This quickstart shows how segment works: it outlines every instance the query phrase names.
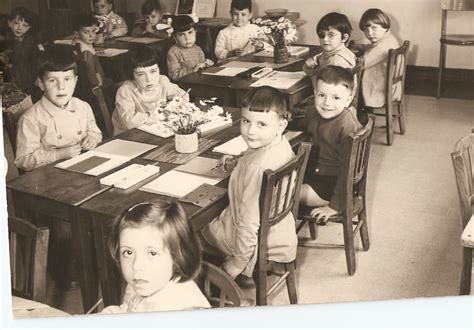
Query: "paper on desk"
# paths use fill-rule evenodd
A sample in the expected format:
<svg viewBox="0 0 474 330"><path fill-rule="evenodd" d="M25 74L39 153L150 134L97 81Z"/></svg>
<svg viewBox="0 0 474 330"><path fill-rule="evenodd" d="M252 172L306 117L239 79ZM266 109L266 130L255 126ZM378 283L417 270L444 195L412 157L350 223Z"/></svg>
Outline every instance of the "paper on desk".
<svg viewBox="0 0 474 330"><path fill-rule="evenodd" d="M137 128L148 133L164 138L166 138L174 135L174 133L172 130L165 126L161 123L155 123L150 125L146 124L137 127Z"/></svg>
<svg viewBox="0 0 474 330"><path fill-rule="evenodd" d="M115 139L94 149L96 151L101 153L127 157L131 159L136 157L156 147L156 145L154 145L143 143L125 140L119 139Z"/></svg>
<svg viewBox="0 0 474 330"><path fill-rule="evenodd" d="M218 159L211 158L199 156L184 164L179 166L174 169L177 171L184 172L212 178L221 179L226 177L231 174L217 168Z"/></svg>
<svg viewBox="0 0 474 330"><path fill-rule="evenodd" d="M55 167L74 171L86 174L88 175L97 176L110 170L116 167L121 165L130 160L130 158L128 157L99 152L96 150L92 150L85 153L60 163L56 164ZM88 159L94 159L97 158L102 158L106 160L101 164L85 171L74 170L74 165L83 162L87 162Z"/></svg>
<svg viewBox="0 0 474 330"><path fill-rule="evenodd" d="M305 46L288 46L288 51L290 56L301 56L309 53L310 48ZM274 56L274 52L273 47L272 48L266 49L263 50L252 55L257 56L268 57L272 57Z"/></svg>
<svg viewBox="0 0 474 330"><path fill-rule="evenodd" d="M230 76L232 77L237 75L238 74L247 70L247 68L243 67L212 67L200 72L203 74L211 75L224 76Z"/></svg>
<svg viewBox="0 0 474 330"><path fill-rule="evenodd" d="M204 183L214 185L220 181L220 179L215 179L178 171L172 170L167 172L156 179L140 188L139 190L179 198L183 197Z"/></svg>
<svg viewBox="0 0 474 330"><path fill-rule="evenodd" d="M301 71L297 72L290 72L274 71L266 76L258 80L250 85L252 87L268 86L273 87L277 89L288 89L301 80L306 76L304 72Z"/></svg>
<svg viewBox="0 0 474 330"><path fill-rule="evenodd" d="M244 139L243 139L241 135L232 139L227 142L216 147L211 151L215 152L220 153L228 155L232 155L237 156L246 151L248 147ZM303 133L302 131L287 131L284 135L287 140L289 141L293 139Z"/></svg>
<svg viewBox="0 0 474 330"><path fill-rule="evenodd" d="M73 45L74 40L72 39L57 39L59 40L54 40L54 44L60 44L69 45Z"/></svg>
<svg viewBox="0 0 474 330"><path fill-rule="evenodd" d="M116 40L128 42L140 43L144 44L148 44L153 43L158 41L163 40L163 39L151 37L139 37L123 36L125 37L121 37L114 39Z"/></svg>
<svg viewBox="0 0 474 330"><path fill-rule="evenodd" d="M97 56L104 57L113 57L129 51L126 49L109 48L105 48L103 49L96 49L96 52Z"/></svg>
<svg viewBox="0 0 474 330"><path fill-rule="evenodd" d="M160 169L158 166L150 165L132 164L128 166L101 179L100 178L100 183L104 185L113 185L117 188L123 189L127 189L133 186L158 173Z"/></svg>

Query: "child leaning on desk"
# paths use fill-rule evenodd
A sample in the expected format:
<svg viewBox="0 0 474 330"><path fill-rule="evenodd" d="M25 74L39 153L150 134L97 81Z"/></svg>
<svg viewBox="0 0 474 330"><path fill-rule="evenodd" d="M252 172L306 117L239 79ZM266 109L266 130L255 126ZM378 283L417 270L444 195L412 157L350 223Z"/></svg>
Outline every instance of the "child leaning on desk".
<svg viewBox="0 0 474 330"><path fill-rule="evenodd" d="M224 60L230 57L239 57L245 55L263 47L263 43L255 39L259 34L260 29L257 25L249 23L252 15L252 4L251 0L232 0L230 13L232 22L229 26L220 31L216 39L215 52L218 61Z"/></svg>
<svg viewBox="0 0 474 330"><path fill-rule="evenodd" d="M116 14L113 10L113 5L112 0L93 0L94 11L98 18L104 21L106 26L104 38L107 39L124 36L128 33L128 28L126 22L120 15Z"/></svg>
<svg viewBox="0 0 474 330"><path fill-rule="evenodd" d="M131 34L134 37L155 37L165 39L169 37L168 30L157 30L157 24L160 23L162 16L162 12L160 4L158 0L146 0L141 9L142 16L144 17L144 21L137 22L137 24L132 31Z"/></svg>
<svg viewBox="0 0 474 330"><path fill-rule="evenodd" d="M200 47L196 45L196 36L195 23L192 17L187 15L181 15L172 17L173 39L175 40L176 44L172 46L168 52L167 57L168 73L171 80L176 80L181 77L213 65L214 63L211 59L206 59L204 53Z"/></svg>
<svg viewBox="0 0 474 330"><path fill-rule="evenodd" d="M204 249L212 253L216 253L225 257L222 267L231 277L236 278L240 273L251 278L256 263L258 238L257 234L260 222L259 205L259 196L263 177L263 173L266 169L277 170L289 162L295 156L289 143L282 134L287 125L287 105L284 95L274 88L268 87L260 87L249 92L242 103L241 134L248 146L247 151L239 158L230 178L228 193L229 199L229 205L222 213L201 231ZM270 228L270 232L268 244L268 255L270 260L281 262L288 262L295 259L297 244L294 217L290 212L281 222Z"/></svg>
<svg viewBox="0 0 474 330"><path fill-rule="evenodd" d="M353 133L358 131L362 126L357 120L354 109L350 106L353 96L354 76L351 70L337 66L329 65L319 71L316 75L317 80L314 86L315 97L314 102L315 110L308 112L303 124L305 131L311 135L313 145L301 191L300 203L314 208L311 212L311 216L316 217L322 221L327 221L329 217L338 213L340 209L340 201L341 195L340 186L338 182L341 163L341 150L340 145L343 139Z"/></svg>
<svg viewBox="0 0 474 330"><path fill-rule="evenodd" d="M157 113L156 111L161 101L165 99L171 99L176 96L189 100L189 94L171 82L166 76L160 74L156 56L154 50L144 45L141 45L130 51L128 67L128 73L131 79L126 81L119 87L116 97L115 110L112 115L112 120L115 135L129 129L135 128L143 124L152 124L158 121Z"/></svg>
<svg viewBox="0 0 474 330"><path fill-rule="evenodd" d="M18 123L17 138L17 146L15 163L17 167L27 171L49 164L61 159L66 159L79 155L82 150L91 150L102 140L102 134L96 124L92 110L89 104L72 96L77 82L76 67L72 50L57 46L53 46L39 57L37 84L44 93L41 99L22 115Z"/></svg>
<svg viewBox="0 0 474 330"><path fill-rule="evenodd" d="M123 299L123 303L119 306L108 306L101 312L105 314L116 313L184 310L209 308L210 304L193 280L199 271L201 259L201 247L198 239L190 227L183 209L177 202L158 201L154 203L143 202L133 206L123 212L115 221L109 241L109 249L120 270L127 285Z"/></svg>

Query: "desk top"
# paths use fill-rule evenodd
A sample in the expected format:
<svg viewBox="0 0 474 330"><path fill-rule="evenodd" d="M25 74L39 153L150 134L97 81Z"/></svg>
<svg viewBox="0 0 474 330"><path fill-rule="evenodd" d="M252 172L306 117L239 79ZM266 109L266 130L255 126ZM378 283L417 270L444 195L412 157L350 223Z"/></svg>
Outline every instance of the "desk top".
<svg viewBox="0 0 474 330"><path fill-rule="evenodd" d="M70 314L60 310L54 308L45 304L34 301L28 299L12 296L12 310L14 318L24 318L43 317L66 316L70 316Z"/></svg>

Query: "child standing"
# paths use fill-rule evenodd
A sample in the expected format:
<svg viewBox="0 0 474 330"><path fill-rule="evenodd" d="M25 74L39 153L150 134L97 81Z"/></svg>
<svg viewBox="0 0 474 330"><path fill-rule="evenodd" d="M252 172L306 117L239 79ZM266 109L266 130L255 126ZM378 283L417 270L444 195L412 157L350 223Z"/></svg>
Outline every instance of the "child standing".
<svg viewBox="0 0 474 330"><path fill-rule="evenodd" d="M128 71L131 79L124 82L117 91L115 109L112 118L114 129L114 135L129 129L135 128L143 124L153 124L158 120L156 110L163 99L171 99L176 96L189 100L189 95L175 84L171 83L166 76L162 75L161 76L154 50L146 46L139 46L135 49L130 51Z"/></svg>
<svg viewBox="0 0 474 330"><path fill-rule="evenodd" d="M12 81L25 93L31 95L35 87L36 73L36 63L39 53L38 47L33 37L28 33L34 23L35 15L26 8L18 7L13 9L8 18L8 29L4 37L2 49L1 60L7 65L9 74L6 79Z"/></svg>
<svg viewBox="0 0 474 330"><path fill-rule="evenodd" d="M387 66L388 50L400 47L398 40L389 31L391 24L388 16L379 9L372 8L367 10L362 16L359 23L359 27L364 33L370 44L363 47L364 55L364 71L361 84L362 88L362 93L365 107L374 108L383 106L385 102L386 66ZM394 100L400 99L401 95L401 83L398 83L393 90Z"/></svg>
<svg viewBox="0 0 474 330"><path fill-rule="evenodd" d="M168 73L171 80L176 80L181 77L204 68L211 66L215 63L211 59L205 59L204 53L200 47L196 45L196 38L195 23L191 17L187 15L183 15L181 16L176 16L172 18L173 37L176 43L170 49L167 56Z"/></svg>
<svg viewBox="0 0 474 330"><path fill-rule="evenodd" d="M289 162L294 156L291 146L282 134L287 125L287 106L284 96L276 89L269 87L263 87L250 91L242 103L241 134L249 148L238 161L231 174L228 191L229 199L229 206L201 232L206 244L225 258L222 268L233 278L241 274L251 278L256 263L258 238L257 234L260 223L259 204L259 197L263 177L263 173L266 169L277 170ZM268 248L269 259L280 262L288 262L295 259L296 253L297 241L294 216L290 212L283 220L270 229Z"/></svg>
<svg viewBox="0 0 474 330"><path fill-rule="evenodd" d="M139 37L143 36L150 37L155 37L159 38L164 39L169 37L169 33L165 30L157 30L156 26L160 22L162 13L160 4L158 0L146 0L141 9L142 16L144 17L144 21L138 23L131 33L132 37Z"/></svg>
<svg viewBox="0 0 474 330"><path fill-rule="evenodd" d="M105 75L97 56L93 45L96 37L97 26L97 22L92 15L82 14L77 19L75 30L75 43L80 45L81 56L87 77L89 90L103 85L105 79Z"/></svg>
<svg viewBox="0 0 474 330"><path fill-rule="evenodd" d="M328 65L333 65L340 66L344 68L353 68L356 64L356 57L353 52L346 47L346 45L349 41L352 30L350 23L346 16L340 13L332 12L322 17L318 23L316 29L323 51L318 55L308 58L303 65L303 69L306 74L310 76L314 75L318 69L324 68Z"/></svg>
<svg viewBox="0 0 474 330"><path fill-rule="evenodd" d="M158 201L154 203L141 203L131 207L115 220L109 246L112 256L117 263L127 284L123 302L120 306L108 306L101 313L147 312L197 309L210 307L209 303L193 280L199 271L201 259L201 249L198 239L190 227L184 211L177 202Z"/></svg>
<svg viewBox="0 0 474 330"><path fill-rule="evenodd" d="M259 33L259 26L250 23L250 19L252 15L252 4L251 0L232 0L230 14L233 22L227 27L220 31L216 39L215 54L219 62L230 57L240 57L256 50L256 48L262 48L264 44L260 41L252 41L252 39L257 37Z"/></svg>
<svg viewBox="0 0 474 330"><path fill-rule="evenodd" d="M314 87L315 98L314 103L316 109L308 114L306 131L312 136L313 146L300 196L301 203L316 208L312 210L311 215L325 221L340 210L340 202L341 194L338 180L339 170L341 165L340 144L344 138L357 131L362 127L355 115L355 111L348 108L352 100L352 92L354 85L354 77L351 71L337 66L330 65L318 71L316 83Z"/></svg>
<svg viewBox="0 0 474 330"><path fill-rule="evenodd" d="M91 150L102 140L102 134L96 124L91 107L85 102L72 96L77 82L76 65L72 51L54 47L40 57L37 83L44 94L42 98L23 114L18 123L17 146L15 164L20 168L27 171L49 164L61 159L66 159L79 155L82 150Z"/></svg>
<svg viewBox="0 0 474 330"><path fill-rule="evenodd" d="M106 27L104 36L106 40L107 39L124 36L128 33L127 25L124 19L119 15L113 12L113 5L111 0L93 0L94 10L96 15L105 22Z"/></svg>

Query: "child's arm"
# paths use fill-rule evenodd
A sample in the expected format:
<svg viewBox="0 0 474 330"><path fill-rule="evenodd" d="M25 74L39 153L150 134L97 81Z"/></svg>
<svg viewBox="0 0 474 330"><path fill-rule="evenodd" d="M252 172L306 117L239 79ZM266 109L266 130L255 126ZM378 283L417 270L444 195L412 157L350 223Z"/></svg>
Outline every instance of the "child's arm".
<svg viewBox="0 0 474 330"><path fill-rule="evenodd" d="M199 64L195 67L189 67L180 61L180 57L178 53L172 48L168 53L167 57L168 73L170 79L172 80L176 80L181 77L191 73L199 70Z"/></svg>
<svg viewBox="0 0 474 330"><path fill-rule="evenodd" d="M128 28L126 23L124 19L119 15L115 13L114 12L110 19L115 21L116 22L111 22L112 24L109 34L112 37L120 37L126 35L128 32Z"/></svg>
<svg viewBox="0 0 474 330"><path fill-rule="evenodd" d="M185 91L175 84L170 82L169 78L163 75L161 75L161 82L160 82L164 87L166 91L166 98L169 99L175 97L175 96L183 98L184 100L189 101L189 94Z"/></svg>
<svg viewBox="0 0 474 330"><path fill-rule="evenodd" d="M317 62L317 56L312 56L305 60L303 67L303 71L309 76L312 76L316 71L318 65Z"/></svg>
<svg viewBox="0 0 474 330"><path fill-rule="evenodd" d="M116 99L116 105L115 110L118 116L126 128L127 129L132 129L144 124L148 121L151 116L150 113L136 111L136 102L139 100L134 100L134 96L128 89L120 87L117 92Z"/></svg>
<svg viewBox="0 0 474 330"><path fill-rule="evenodd" d="M388 49L384 44L380 44L375 47L369 49L371 50L364 53L364 69L367 69L387 60L389 47Z"/></svg>
<svg viewBox="0 0 474 330"><path fill-rule="evenodd" d="M85 64L86 73L89 85L92 88L98 87L102 85L102 80L99 73L95 70L94 57L92 53L88 51L84 51L83 53L82 51L82 57Z"/></svg>
<svg viewBox="0 0 474 330"><path fill-rule="evenodd" d="M87 124L86 135L81 144L82 150L91 150L95 148L102 140L102 133L98 127L95 120L91 107L87 104L86 116L87 120Z"/></svg>
<svg viewBox="0 0 474 330"><path fill-rule="evenodd" d="M257 247L258 241L257 233L260 224L259 203L259 197L263 175L263 171L257 164L246 169L245 173L245 177L240 178L244 189L241 196L238 196L239 200L237 201L238 205L234 205L237 210L237 217L234 221L236 226L235 237L234 256L226 259L222 266L227 273L234 278L245 270Z"/></svg>
<svg viewBox="0 0 474 330"><path fill-rule="evenodd" d="M218 61L220 61L225 60L228 56L229 50L226 49L226 43L225 30L223 30L219 32L219 33L216 40L215 50L215 54L216 56Z"/></svg>

